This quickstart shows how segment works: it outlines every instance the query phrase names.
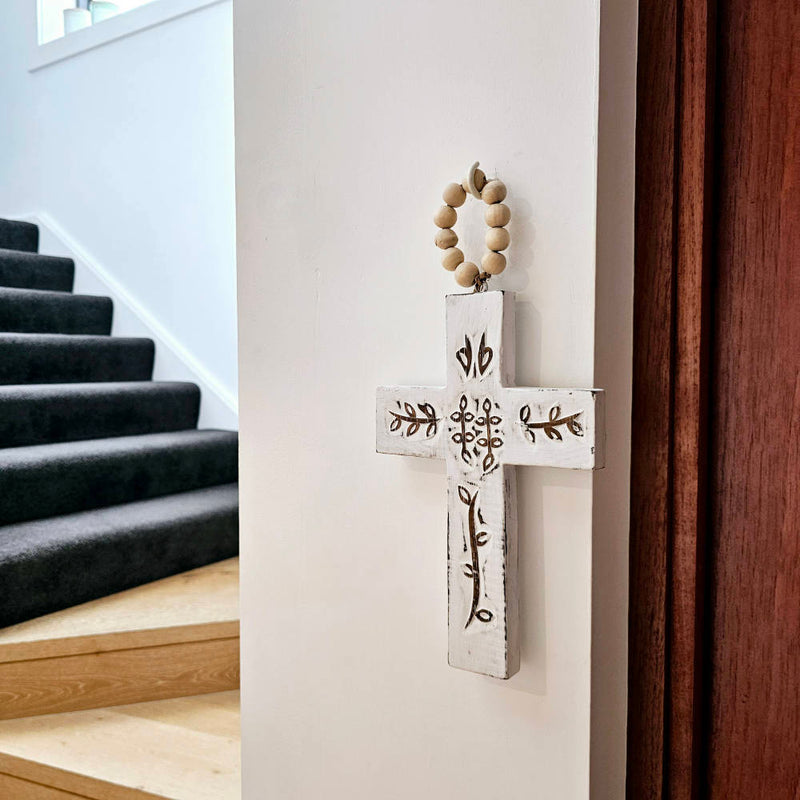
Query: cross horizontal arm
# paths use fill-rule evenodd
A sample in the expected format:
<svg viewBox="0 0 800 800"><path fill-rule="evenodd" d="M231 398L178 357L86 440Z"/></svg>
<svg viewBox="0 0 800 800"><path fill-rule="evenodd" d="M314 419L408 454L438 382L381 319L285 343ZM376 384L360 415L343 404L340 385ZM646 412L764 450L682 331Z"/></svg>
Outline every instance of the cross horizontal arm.
<svg viewBox="0 0 800 800"><path fill-rule="evenodd" d="M602 390L530 388L503 388L500 401L507 424L503 461L508 464L556 467L578 469L601 469L604 465L604 394Z"/></svg>
<svg viewBox="0 0 800 800"><path fill-rule="evenodd" d="M386 386L377 388L376 413L376 448L379 453L410 455L432 458L444 458L446 449L445 414L445 392L443 387Z"/></svg>

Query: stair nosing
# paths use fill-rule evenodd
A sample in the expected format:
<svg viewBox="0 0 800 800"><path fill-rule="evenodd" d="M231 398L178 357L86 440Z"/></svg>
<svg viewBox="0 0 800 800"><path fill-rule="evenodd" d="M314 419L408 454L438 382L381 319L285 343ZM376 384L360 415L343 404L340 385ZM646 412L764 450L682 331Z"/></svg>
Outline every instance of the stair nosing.
<svg viewBox="0 0 800 800"><path fill-rule="evenodd" d="M75 460L78 450L81 457L91 457L96 454L115 456L128 452L136 452L143 448L164 442L162 449L170 450L175 448L176 442L166 442L169 437L177 437L188 442L209 438L207 434L222 434L219 438L226 443L230 440L238 438L238 432L214 428L191 429L106 437L82 440L57 442L0 449L0 470L24 465L25 456L31 454L38 456L50 463L57 459L67 461ZM99 445L103 442L108 449ZM38 459L30 458L31 462Z"/></svg>
<svg viewBox="0 0 800 800"><path fill-rule="evenodd" d="M24 332L0 331L0 341L12 342L13 339L20 337L27 339L52 339L54 344L60 344L79 339L84 341L111 342L119 343L124 342L128 343L133 342L145 342L155 345L154 340L149 337L139 337L113 336L98 334L70 334L46 332Z"/></svg>
<svg viewBox="0 0 800 800"><path fill-rule="evenodd" d="M7 293L21 297L25 296L42 300L51 299L61 302L96 300L103 301L113 304L113 299L109 296L104 295L82 294L77 294L71 291L64 290L44 289L39 289L23 287L7 286L0 283L0 297Z"/></svg>
<svg viewBox="0 0 800 800"><path fill-rule="evenodd" d="M69 256L62 256L43 253L36 251L19 250L14 248L8 248L0 247L0 258L9 254L15 257L21 256L28 259L42 259L61 262L63 263L67 262L74 265L75 259Z"/></svg>
<svg viewBox="0 0 800 800"><path fill-rule="evenodd" d="M110 394L119 392L134 393L138 391L150 390L155 391L168 388L179 389L190 387L199 390L199 385L191 381L145 380L139 381L121 381L58 383L0 384L0 401L3 394L23 393L27 392L45 395L49 394L70 393L79 394L94 391L98 394Z"/></svg>

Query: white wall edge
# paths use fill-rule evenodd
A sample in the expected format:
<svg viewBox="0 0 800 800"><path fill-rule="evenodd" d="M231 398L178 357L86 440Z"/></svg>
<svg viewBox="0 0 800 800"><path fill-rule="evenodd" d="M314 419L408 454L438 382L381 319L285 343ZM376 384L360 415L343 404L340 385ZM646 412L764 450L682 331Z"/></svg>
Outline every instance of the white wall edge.
<svg viewBox="0 0 800 800"><path fill-rule="evenodd" d="M200 427L238 428L237 399L223 384L118 281L57 223L45 212L35 213L9 215L8 218L27 221L38 225L40 230L40 251L44 254L66 256L75 261L75 291L87 294L102 293L111 297L114 303L112 335L151 338L155 343L156 353L153 380L192 381L201 388Z"/></svg>
<svg viewBox="0 0 800 800"><path fill-rule="evenodd" d="M600 0L597 166L595 311L595 383L606 390L606 470L593 473L592 632L590 772L590 800L618 800L625 796L627 741L628 585L630 492L631 407L632 403L636 80L638 17L638 0Z"/></svg>
<svg viewBox="0 0 800 800"><path fill-rule="evenodd" d="M92 26L43 44L38 43L37 19L31 40L31 51L28 72L34 72L44 67L156 26L206 7L228 1L226 0L156 0L147 5L128 11Z"/></svg>

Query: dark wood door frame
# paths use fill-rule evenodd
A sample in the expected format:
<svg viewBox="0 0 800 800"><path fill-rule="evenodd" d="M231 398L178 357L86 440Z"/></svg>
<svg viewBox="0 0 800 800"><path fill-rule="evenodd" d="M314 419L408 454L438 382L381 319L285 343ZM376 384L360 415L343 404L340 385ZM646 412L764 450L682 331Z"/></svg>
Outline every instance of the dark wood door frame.
<svg viewBox="0 0 800 800"><path fill-rule="evenodd" d="M698 797L702 735L701 692L703 681L704 557L706 546L707 414L710 314L713 130L715 39L715 0L640 0L637 93L632 481L631 492L628 744L627 795L629 800L693 800Z"/></svg>

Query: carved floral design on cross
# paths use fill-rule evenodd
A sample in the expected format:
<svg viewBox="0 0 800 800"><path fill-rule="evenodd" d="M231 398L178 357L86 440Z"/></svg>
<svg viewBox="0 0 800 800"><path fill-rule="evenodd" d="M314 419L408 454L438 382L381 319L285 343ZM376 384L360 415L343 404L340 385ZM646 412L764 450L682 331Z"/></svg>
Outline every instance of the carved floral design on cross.
<svg viewBox="0 0 800 800"><path fill-rule="evenodd" d="M591 470L603 467L603 393L599 390L531 388L515 387L514 324L514 298L512 293L492 292L447 296L447 385L443 387L380 387L377 392L376 442L378 452L446 459L448 482L448 660L452 666L506 679L519 669L517 574L516 485L514 465L549 466Z"/></svg>

